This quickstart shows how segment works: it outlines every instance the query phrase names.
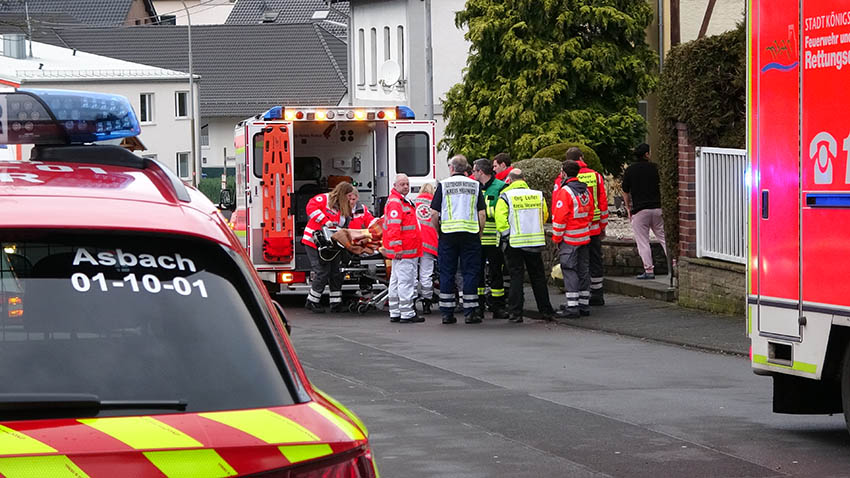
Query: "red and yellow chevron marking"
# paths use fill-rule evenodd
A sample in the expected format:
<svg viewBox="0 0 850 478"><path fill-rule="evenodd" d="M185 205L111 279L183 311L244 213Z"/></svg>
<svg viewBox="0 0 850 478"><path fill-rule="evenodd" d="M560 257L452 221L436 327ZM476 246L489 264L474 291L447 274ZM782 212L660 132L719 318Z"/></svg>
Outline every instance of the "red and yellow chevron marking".
<svg viewBox="0 0 850 478"><path fill-rule="evenodd" d="M0 426L0 475L4 478L90 478L128 476L165 478L202 477L216 478L256 473L324 457L360 446L366 437L357 426L321 405L314 402L277 408L185 414L9 422Z"/></svg>

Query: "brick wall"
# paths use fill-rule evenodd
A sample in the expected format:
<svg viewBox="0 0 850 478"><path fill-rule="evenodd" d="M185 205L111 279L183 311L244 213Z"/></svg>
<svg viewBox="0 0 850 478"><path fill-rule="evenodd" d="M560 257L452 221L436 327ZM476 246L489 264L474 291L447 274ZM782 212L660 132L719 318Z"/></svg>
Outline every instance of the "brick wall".
<svg viewBox="0 0 850 478"><path fill-rule="evenodd" d="M745 266L723 261L709 259L680 257L678 264L678 280L679 284L678 297L679 304L683 306L716 312L743 316L745 312L746 288L745 283L746 279Z"/></svg>
<svg viewBox="0 0 850 478"><path fill-rule="evenodd" d="M679 185L678 189L679 205L679 255L685 257L696 257L696 237L695 168L695 147L690 141L687 126L683 123L677 123L678 143L678 179Z"/></svg>

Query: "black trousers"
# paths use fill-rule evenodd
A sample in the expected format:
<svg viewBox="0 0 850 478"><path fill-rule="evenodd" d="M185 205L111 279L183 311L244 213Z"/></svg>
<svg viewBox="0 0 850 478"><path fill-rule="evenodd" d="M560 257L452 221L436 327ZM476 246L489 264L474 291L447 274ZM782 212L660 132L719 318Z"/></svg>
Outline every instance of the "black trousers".
<svg viewBox="0 0 850 478"><path fill-rule="evenodd" d="M504 289L504 277L503 273L504 263L504 258L501 249L497 246L488 245L482 246L481 261L481 269L478 286L479 304L479 308L483 310L485 305L486 287L487 280L489 280L489 284L491 291L492 305L496 307L492 310L501 309L504 305L505 292Z"/></svg>
<svg viewBox="0 0 850 478"><path fill-rule="evenodd" d="M541 253L537 248L531 251L521 248L514 248L507 246L504 252L505 262L510 275L510 287L508 297L508 310L511 316L522 316L524 301L524 289L523 284L526 270L527 268L538 311L546 316L554 313L549 297L548 290Z"/></svg>

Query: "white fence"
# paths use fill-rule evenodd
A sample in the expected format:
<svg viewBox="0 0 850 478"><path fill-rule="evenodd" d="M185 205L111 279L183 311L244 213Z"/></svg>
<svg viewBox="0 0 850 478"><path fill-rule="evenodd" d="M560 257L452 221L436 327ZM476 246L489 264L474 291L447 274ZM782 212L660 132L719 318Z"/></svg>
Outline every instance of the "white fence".
<svg viewBox="0 0 850 478"><path fill-rule="evenodd" d="M696 152L696 182L695 186L696 202L697 256L714 258L737 263L746 264L747 217L746 213L747 201L747 190L745 181L747 158L746 150L721 148L697 147Z"/></svg>

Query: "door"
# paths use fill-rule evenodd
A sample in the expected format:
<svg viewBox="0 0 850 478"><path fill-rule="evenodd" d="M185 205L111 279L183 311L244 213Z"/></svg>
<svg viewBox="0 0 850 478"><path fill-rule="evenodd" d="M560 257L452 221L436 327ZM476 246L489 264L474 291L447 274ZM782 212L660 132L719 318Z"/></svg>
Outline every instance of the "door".
<svg viewBox="0 0 850 478"><path fill-rule="evenodd" d="M850 82L850 66L846 66L847 42L850 38L850 22L835 22L833 18L848 18L846 0L809 0L803 4L806 38L803 54L802 113L803 149L801 156L802 188L802 290L804 306L817 305L846 316L850 310L850 296L847 292L847 272L850 268L850 257L847 252L847 238L850 231L850 124L846 116L850 108L850 98L847 94L847 86Z"/></svg>
<svg viewBox="0 0 850 478"><path fill-rule="evenodd" d="M436 150L435 137L435 121L418 121L412 120L410 121L392 121L388 123L388 131L389 171L388 179L391 185L396 175L400 173L407 174L410 180L411 195L415 195L423 185L429 182L434 182Z"/></svg>
<svg viewBox="0 0 850 478"><path fill-rule="evenodd" d="M751 138L755 169L753 173L753 191L758 206L756 210L757 260L758 331L763 336L799 340L800 259L799 242L800 229L799 128L799 6L797 0L777 0L763 3L754 15L757 31L754 37L754 92L757 108L755 120L755 138Z"/></svg>

